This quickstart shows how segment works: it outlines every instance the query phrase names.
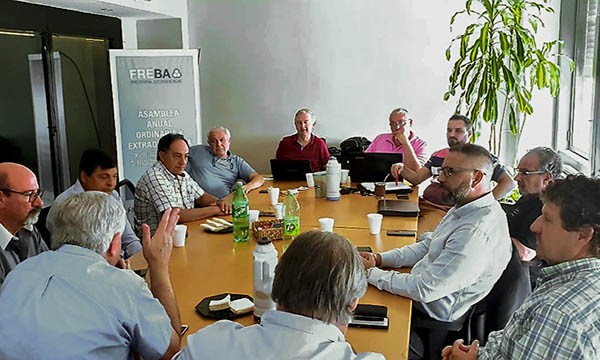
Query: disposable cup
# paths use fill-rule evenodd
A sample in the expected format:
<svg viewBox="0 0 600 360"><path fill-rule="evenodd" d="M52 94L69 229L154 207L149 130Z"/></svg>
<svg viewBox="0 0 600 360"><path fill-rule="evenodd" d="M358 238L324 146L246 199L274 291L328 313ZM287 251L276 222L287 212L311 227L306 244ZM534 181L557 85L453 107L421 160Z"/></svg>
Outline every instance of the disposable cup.
<svg viewBox="0 0 600 360"><path fill-rule="evenodd" d="M279 188L272 187L268 189L268 191L270 198L271 204L274 205L278 203L278 201L280 190Z"/></svg>
<svg viewBox="0 0 600 360"><path fill-rule="evenodd" d="M310 187L314 187L315 185L313 174L314 173L306 173L305 176L306 176L307 186Z"/></svg>
<svg viewBox="0 0 600 360"><path fill-rule="evenodd" d="M319 218L319 220L318 220L320 225L321 231L328 232L333 232L335 219L331 218Z"/></svg>
<svg viewBox="0 0 600 360"><path fill-rule="evenodd" d="M375 235L380 233L382 223L383 215L376 213L368 213L367 216L369 227L370 234Z"/></svg>
<svg viewBox="0 0 600 360"><path fill-rule="evenodd" d="M259 210L249 210L249 219L250 223L257 221L258 221L260 212Z"/></svg>
<svg viewBox="0 0 600 360"><path fill-rule="evenodd" d="M277 204L273 204L274 210L275 210L275 214L277 219L283 219L283 203L275 203Z"/></svg>
<svg viewBox="0 0 600 360"><path fill-rule="evenodd" d="M341 172L340 184L344 185L346 184L348 180L349 170L347 169L342 169Z"/></svg>
<svg viewBox="0 0 600 360"><path fill-rule="evenodd" d="M187 233L187 226L182 224L179 224L175 226L175 236L173 246L176 247L181 247L185 246L186 237Z"/></svg>

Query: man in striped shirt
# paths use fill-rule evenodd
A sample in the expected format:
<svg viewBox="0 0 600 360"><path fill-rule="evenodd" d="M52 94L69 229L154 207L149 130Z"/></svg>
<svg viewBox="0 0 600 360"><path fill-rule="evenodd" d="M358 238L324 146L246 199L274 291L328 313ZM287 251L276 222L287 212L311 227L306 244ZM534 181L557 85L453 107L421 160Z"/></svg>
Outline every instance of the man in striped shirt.
<svg viewBox="0 0 600 360"><path fill-rule="evenodd" d="M537 237L537 256L550 265L542 269L536 289L513 315L504 329L490 334L486 346L481 348L476 340L469 346L458 340L451 346L447 346L442 353L443 359L600 359L600 353L600 252L599 246L600 234L600 180L578 175L555 181L540 195L543 203L542 213L530 227Z"/></svg>

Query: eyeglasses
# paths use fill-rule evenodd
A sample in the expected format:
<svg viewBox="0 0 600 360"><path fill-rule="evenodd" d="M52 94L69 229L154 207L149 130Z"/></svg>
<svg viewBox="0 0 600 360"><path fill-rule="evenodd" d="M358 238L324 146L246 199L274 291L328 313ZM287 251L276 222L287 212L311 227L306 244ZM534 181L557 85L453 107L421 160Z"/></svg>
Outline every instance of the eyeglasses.
<svg viewBox="0 0 600 360"><path fill-rule="evenodd" d="M546 170L541 169L539 170L529 170L516 168L514 169L515 173L515 176L519 175L524 176L528 176L536 174L543 174L549 172Z"/></svg>
<svg viewBox="0 0 600 360"><path fill-rule="evenodd" d="M432 172L433 177L434 176L439 176L441 172L446 177L450 177L457 173L457 172L478 171L484 174L486 173L479 169L464 168L456 167L443 167L435 168L437 167L433 167L431 168Z"/></svg>
<svg viewBox="0 0 600 360"><path fill-rule="evenodd" d="M0 189L0 191L7 193L13 193L21 195L26 196L29 203L33 203L34 202L44 194L44 190L40 189L36 190L32 190L21 192L9 189Z"/></svg>
<svg viewBox="0 0 600 360"><path fill-rule="evenodd" d="M393 122L395 121L390 121L389 124L390 125L404 126L409 123L408 122L407 120L401 120L403 121Z"/></svg>

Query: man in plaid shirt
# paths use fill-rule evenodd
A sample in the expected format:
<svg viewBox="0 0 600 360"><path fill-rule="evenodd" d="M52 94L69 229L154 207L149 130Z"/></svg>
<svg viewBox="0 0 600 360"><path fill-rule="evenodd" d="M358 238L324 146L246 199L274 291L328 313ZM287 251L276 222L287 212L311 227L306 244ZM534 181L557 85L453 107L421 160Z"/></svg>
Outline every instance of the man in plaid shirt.
<svg viewBox="0 0 600 360"><path fill-rule="evenodd" d="M168 208L180 208L179 222L183 223L197 220L213 216L223 215L231 213L231 205L204 191L191 177L185 170L187 166L189 155L189 146L187 140L180 134L170 133L162 137L158 142L157 161L139 180L136 187L134 208L136 220L136 231L141 235L141 224L146 223L153 234L158 225L162 214Z"/></svg>
<svg viewBox="0 0 600 360"><path fill-rule="evenodd" d="M481 348L476 340L469 346L458 340L451 346L447 346L442 353L443 359L600 359L600 251L599 247L600 231L600 180L578 175L553 182L541 195L543 203L542 213L530 227L537 237L537 256L550 265L542 269L535 291L513 315L504 329L490 334L486 346Z"/></svg>

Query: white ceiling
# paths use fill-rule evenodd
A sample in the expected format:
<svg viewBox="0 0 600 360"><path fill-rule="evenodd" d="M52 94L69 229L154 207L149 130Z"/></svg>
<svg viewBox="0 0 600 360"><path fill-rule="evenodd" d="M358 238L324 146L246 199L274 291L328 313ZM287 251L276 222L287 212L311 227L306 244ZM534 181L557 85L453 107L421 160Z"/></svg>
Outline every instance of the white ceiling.
<svg viewBox="0 0 600 360"><path fill-rule="evenodd" d="M119 5L96 0L18 0L18 1L35 4L78 11L88 13L121 18L153 19L169 17L165 15Z"/></svg>

